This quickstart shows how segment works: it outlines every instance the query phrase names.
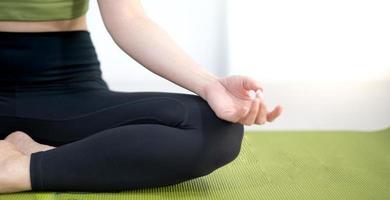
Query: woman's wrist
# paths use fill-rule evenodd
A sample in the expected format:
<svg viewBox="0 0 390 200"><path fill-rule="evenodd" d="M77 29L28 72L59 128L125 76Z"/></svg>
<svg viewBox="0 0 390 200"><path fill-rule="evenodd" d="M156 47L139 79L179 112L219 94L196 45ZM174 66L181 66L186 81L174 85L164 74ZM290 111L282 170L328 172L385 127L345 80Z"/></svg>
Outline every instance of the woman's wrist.
<svg viewBox="0 0 390 200"><path fill-rule="evenodd" d="M195 92L196 93L205 100L207 100L207 94L212 91L210 91L212 87L218 84L219 84L219 77L207 71L202 71L202 72L199 77L200 77L200 80L197 88Z"/></svg>

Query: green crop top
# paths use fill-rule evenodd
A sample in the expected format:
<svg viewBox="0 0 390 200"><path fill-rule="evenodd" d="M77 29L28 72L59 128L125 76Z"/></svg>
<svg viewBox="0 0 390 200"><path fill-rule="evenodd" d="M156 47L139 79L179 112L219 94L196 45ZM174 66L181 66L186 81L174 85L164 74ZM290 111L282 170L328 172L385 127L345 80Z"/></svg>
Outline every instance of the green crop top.
<svg viewBox="0 0 390 200"><path fill-rule="evenodd" d="M89 5L89 0L0 0L0 21L41 21L64 20L73 19L79 17L83 15L87 12Z"/></svg>

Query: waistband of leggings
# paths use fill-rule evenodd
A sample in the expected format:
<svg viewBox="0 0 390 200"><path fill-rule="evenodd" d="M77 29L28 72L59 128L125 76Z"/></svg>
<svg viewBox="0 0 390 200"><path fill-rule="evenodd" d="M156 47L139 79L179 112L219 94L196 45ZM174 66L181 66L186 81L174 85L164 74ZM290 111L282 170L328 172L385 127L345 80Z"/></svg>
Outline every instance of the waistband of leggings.
<svg viewBox="0 0 390 200"><path fill-rule="evenodd" d="M0 32L0 91L29 91L41 89L53 89L74 86L78 86L83 87L88 84L93 86L87 86L89 87L108 88L105 82L102 78L102 74L99 61L89 31L83 30L77 31L38 32Z"/></svg>
<svg viewBox="0 0 390 200"><path fill-rule="evenodd" d="M42 37L54 36L52 37L59 36L80 35L85 35L90 36L90 32L87 30L73 30L69 31L55 31L37 32L14 32L0 31L0 36L3 37L7 36L10 37Z"/></svg>

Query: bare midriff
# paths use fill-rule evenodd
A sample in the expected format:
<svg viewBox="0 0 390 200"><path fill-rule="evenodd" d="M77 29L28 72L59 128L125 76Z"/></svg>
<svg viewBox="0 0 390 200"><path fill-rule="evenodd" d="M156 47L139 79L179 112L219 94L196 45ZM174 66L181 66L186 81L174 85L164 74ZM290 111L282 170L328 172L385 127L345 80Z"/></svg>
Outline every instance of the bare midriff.
<svg viewBox="0 0 390 200"><path fill-rule="evenodd" d="M47 21L38 21L34 22L26 21L0 21L0 32L50 32L65 31L88 30L87 26L86 17L85 15L81 16L81 17L69 20Z"/></svg>

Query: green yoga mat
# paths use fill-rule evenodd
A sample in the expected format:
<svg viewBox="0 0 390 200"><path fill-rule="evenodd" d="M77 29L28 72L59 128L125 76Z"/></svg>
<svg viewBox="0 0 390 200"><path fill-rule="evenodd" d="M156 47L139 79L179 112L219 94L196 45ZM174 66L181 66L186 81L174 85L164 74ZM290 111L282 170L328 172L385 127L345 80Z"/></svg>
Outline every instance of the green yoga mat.
<svg viewBox="0 0 390 200"><path fill-rule="evenodd" d="M209 175L171 186L113 193L82 193L70 192L66 193L54 192L26 192L0 195L0 200L124 200L139 199L143 200L162 199L241 199L326 199L376 199L381 200L390 199L390 129L372 132L332 131L275 131L245 132L242 149L237 159Z"/></svg>

